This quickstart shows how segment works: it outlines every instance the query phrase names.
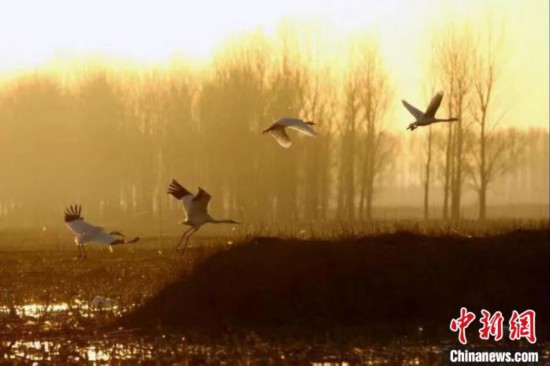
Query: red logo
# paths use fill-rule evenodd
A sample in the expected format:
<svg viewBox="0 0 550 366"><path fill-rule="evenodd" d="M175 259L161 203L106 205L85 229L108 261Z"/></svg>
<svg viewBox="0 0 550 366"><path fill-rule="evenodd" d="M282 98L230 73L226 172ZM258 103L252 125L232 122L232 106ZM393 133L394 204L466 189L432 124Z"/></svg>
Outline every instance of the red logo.
<svg viewBox="0 0 550 366"><path fill-rule="evenodd" d="M535 319L536 313L532 310L527 310L520 314L515 310L514 310L511 317L509 322L510 332L509 336L510 340L520 340L521 338L525 338L532 344L536 343L535 324Z"/></svg>
<svg viewBox="0 0 550 366"><path fill-rule="evenodd" d="M521 313L514 310L508 323L510 331L509 340L519 340L524 338L532 344L536 343L535 321L536 315L535 311L529 309ZM479 330L479 337L483 340L489 340L492 336L496 342L503 338L503 328L504 318L501 312L497 311L493 314L484 309L481 312L480 322L482 326ZM461 344L467 345L466 330L468 327L476 318L475 314L462 307L458 318L451 320L450 325L451 331L458 332L458 339Z"/></svg>
<svg viewBox="0 0 550 366"><path fill-rule="evenodd" d="M482 327L479 332L480 339L484 340L488 340L492 335L495 341L501 340L503 336L503 325L504 317L500 311L495 312L492 316L489 311L483 309L482 311L481 309L482 317L480 320Z"/></svg>
<svg viewBox="0 0 550 366"><path fill-rule="evenodd" d="M466 333L466 329L476 318L474 313L468 312L466 308L462 307L460 311L460 317L456 319L452 319L450 325L450 329L454 332L459 332L458 340L463 344L467 344Z"/></svg>

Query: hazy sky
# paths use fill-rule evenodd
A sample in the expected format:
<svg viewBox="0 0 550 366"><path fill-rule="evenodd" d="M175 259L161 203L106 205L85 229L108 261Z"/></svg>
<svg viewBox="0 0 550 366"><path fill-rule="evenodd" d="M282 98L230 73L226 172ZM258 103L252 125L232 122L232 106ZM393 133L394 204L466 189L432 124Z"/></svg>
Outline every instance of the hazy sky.
<svg viewBox="0 0 550 366"><path fill-rule="evenodd" d="M0 72L19 71L42 64L53 58L80 57L91 54L149 62L164 62L177 53L200 59L208 57L230 34L260 27L267 32L273 31L281 19L286 18L322 23L339 34L364 28L378 35L382 49L396 86L395 116L408 122L409 117L403 109L398 109L399 99L403 97L421 106L425 102L424 87L425 54L430 31L436 25L454 19L468 18L474 21L490 10L499 14L505 23L508 37L506 94L505 99L508 105L507 124L548 125L549 37L548 0L300 0L255 1L239 0L226 1L210 0L81 0L19 1L2 0L0 10Z"/></svg>

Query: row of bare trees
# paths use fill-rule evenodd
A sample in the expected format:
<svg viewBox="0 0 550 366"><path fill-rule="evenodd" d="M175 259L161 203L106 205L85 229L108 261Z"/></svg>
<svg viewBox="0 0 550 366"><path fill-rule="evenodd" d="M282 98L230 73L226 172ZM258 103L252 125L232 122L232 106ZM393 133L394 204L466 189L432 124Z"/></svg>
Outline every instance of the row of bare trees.
<svg viewBox="0 0 550 366"><path fill-rule="evenodd" d="M504 64L504 45L505 39L503 30L494 24L492 17L487 17L486 23L476 28L466 25L461 27L451 26L443 29L441 33L434 37L431 68L438 82L446 92L446 110L448 114L459 118L459 122L447 125L446 138L436 137L445 141L442 217L456 220L460 218L463 189L467 184L477 192L479 207L478 218L484 220L487 214L487 194L490 187L498 178L511 171L520 164L524 163L524 151L528 144L524 137L499 126L505 114L505 101L499 98L502 85L502 71ZM429 188L431 176L433 134L430 128L427 139L428 151L426 159L424 185L424 197L425 216L428 217Z"/></svg>
<svg viewBox="0 0 550 366"><path fill-rule="evenodd" d="M460 123L439 125L408 135L391 128L390 108L395 95L390 70L386 69L377 42L368 37L354 37L349 43L344 62L321 62L317 57L316 43L282 30L274 40L257 31L230 43L215 56L209 66L199 70L178 63L169 69L112 70L108 68L76 69L61 75L45 72L26 73L3 83L0 93L0 215L4 225L49 225L59 221L59 214L67 203L82 202L88 214L106 219L162 225L164 218L179 215L179 205L165 194L166 185L173 176L189 187L201 185L213 195L212 213L233 216L245 222L283 225L301 222L350 221L377 218L376 209L389 204L388 197L402 197L403 206L423 205L426 219L432 206L442 206L442 218L460 219L464 190L478 192L480 218L485 219L488 189L528 158L526 138L540 140L539 149L547 151L548 131L525 131L497 126L495 91L498 79L498 60L491 48L479 46L469 33L451 32L435 40L433 70L438 85L447 92L441 112L462 118ZM259 132L273 120L286 114L316 121L320 136L316 140L296 138L292 148L285 151ZM547 168L545 159L532 166L533 171ZM426 151L420 164L418 150Z"/></svg>

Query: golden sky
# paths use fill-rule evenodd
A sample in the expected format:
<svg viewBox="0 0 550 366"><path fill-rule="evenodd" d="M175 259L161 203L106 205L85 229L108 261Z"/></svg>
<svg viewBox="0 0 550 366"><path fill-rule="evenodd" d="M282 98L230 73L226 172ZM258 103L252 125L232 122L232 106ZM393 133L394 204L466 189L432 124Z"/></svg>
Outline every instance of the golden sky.
<svg viewBox="0 0 550 366"><path fill-rule="evenodd" d="M549 0L279 0L275 1L243 0L222 1L216 0L55 0L45 1L23 0L14 1L2 0L0 15L0 72L20 71L43 64L52 59L77 58L91 55L151 63L167 62L173 55L183 55L199 60L205 59L220 46L229 35L261 27L267 33L274 31L282 19L323 24L336 37L344 37L347 33L364 29L376 34L395 85L397 118L410 122L407 113L399 106L401 97L421 106L426 103L425 87L426 52L431 30L436 26L452 20L469 19L474 22L488 12L496 12L505 24L507 37L507 57L504 101L507 112L505 123L526 126L548 126L549 38Z"/></svg>

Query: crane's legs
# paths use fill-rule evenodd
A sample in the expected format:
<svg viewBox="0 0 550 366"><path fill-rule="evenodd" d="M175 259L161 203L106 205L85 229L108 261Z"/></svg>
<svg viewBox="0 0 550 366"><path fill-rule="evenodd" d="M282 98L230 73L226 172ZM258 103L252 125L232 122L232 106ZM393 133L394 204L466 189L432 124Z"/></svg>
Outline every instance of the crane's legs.
<svg viewBox="0 0 550 366"><path fill-rule="evenodd" d="M74 259L78 261L83 260L87 258L87 253L83 244L77 244L78 250L78 257L77 257Z"/></svg>
<svg viewBox="0 0 550 366"><path fill-rule="evenodd" d="M185 231L184 232L181 237L176 247L176 250L179 250L180 246L180 245L182 242L186 234L190 232L190 231L194 229L194 227L191 227Z"/></svg>
<svg viewBox="0 0 550 366"><path fill-rule="evenodd" d="M184 244L182 251L182 255L183 255L188 244L190 238L197 230L198 232L199 227L193 227L193 229L187 237Z"/></svg>

